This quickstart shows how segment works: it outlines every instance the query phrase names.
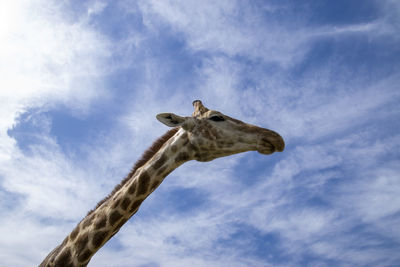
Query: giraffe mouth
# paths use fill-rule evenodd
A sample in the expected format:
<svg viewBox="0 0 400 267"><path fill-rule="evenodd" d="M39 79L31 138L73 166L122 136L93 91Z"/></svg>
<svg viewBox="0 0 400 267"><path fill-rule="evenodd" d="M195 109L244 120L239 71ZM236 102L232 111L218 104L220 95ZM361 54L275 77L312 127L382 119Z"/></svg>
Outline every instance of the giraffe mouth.
<svg viewBox="0 0 400 267"><path fill-rule="evenodd" d="M262 154L267 154L265 155L271 154L275 152L280 152L284 150L285 144L282 137L278 134L272 131L270 131L265 135L260 138L257 147L257 151Z"/></svg>
<svg viewBox="0 0 400 267"><path fill-rule="evenodd" d="M264 154L266 155L271 154L276 151L274 145L272 143L267 140L263 139L261 143L258 145L257 150L259 153Z"/></svg>

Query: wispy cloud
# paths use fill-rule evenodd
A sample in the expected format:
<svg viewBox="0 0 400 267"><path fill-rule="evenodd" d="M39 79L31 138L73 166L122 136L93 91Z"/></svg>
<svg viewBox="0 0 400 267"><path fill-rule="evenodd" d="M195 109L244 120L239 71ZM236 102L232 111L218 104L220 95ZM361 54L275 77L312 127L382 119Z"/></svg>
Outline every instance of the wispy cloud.
<svg viewBox="0 0 400 267"><path fill-rule="evenodd" d="M276 62L284 65L288 64L296 58L301 57L305 50L298 47L304 45L304 36L301 31L294 30L289 32L280 25L264 16L252 3L242 4L236 1L224 1L214 2L210 1L201 3L194 1L163 2L155 1L141 1L140 7L145 17L145 23L151 28L157 28L158 24L168 23L173 30L180 32L184 35L189 47L194 50L198 50L213 54L221 53L230 56L243 56L255 60L260 58L269 62ZM268 10L268 3L263 8Z"/></svg>
<svg viewBox="0 0 400 267"><path fill-rule="evenodd" d="M265 157L255 153L246 153L208 163L190 162L177 169L143 204L139 212L92 260L92 266L199 266L376 265L396 265L400 260L397 254L400 240L399 223L399 126L398 53L398 2L384 1L373 4L379 12L354 22L338 23L310 22L311 15L321 6L298 6L289 2L271 4L234 1L123 1L116 3L97 1L81 4L36 1L32 3L13 1L3 4L8 11L0 17L1 48L0 53L0 168L1 226L0 255L5 266L25 266L35 264L59 243L89 209L118 183L148 144L166 129L153 118L159 111L188 115L192 112L190 102L198 97L208 106L245 121L276 130L284 136L287 146L285 152ZM55 133L55 110L62 110L72 120L79 120L87 138L76 137L67 145L60 136L71 134L70 125Z"/></svg>
<svg viewBox="0 0 400 267"><path fill-rule="evenodd" d="M48 249L48 244L56 244L86 211L85 204L96 193L92 191L91 180L86 178L85 170L76 167L76 162L61 150L57 141L51 133L52 118L43 114L48 110L58 108L67 108L77 116L86 116L90 111L91 101L106 95L100 76L108 71L104 63L109 56L107 39L62 11L65 7L60 3L46 1L7 1L2 3L1 27L0 66L1 87L0 92L0 160L1 192L7 197L1 204L2 261L5 266L24 266L36 264ZM37 131L29 133L29 138L36 138L30 147L29 153L21 150L19 144L9 132L16 124L30 122ZM31 247L30 252L25 253L23 248L27 245ZM21 121L21 114L27 114L25 121ZM28 140L26 136L20 136L20 140Z"/></svg>

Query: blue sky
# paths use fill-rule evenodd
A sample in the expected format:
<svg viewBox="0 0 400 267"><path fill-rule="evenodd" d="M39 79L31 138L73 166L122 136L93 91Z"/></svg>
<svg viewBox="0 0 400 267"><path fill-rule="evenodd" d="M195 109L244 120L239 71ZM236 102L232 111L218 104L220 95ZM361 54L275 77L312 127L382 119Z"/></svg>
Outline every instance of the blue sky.
<svg viewBox="0 0 400 267"><path fill-rule="evenodd" d="M400 265L400 87L400 2L395 0L365 1L152 1L2 1L0 21L0 256L3 266L33 266L38 264L73 228L128 172L144 150L168 129L154 118L158 112L173 112L180 115L192 114L192 100L201 99L206 106L241 120L277 131L286 141L286 151L265 156L252 151L206 163L188 162L169 175L158 189L144 202L139 211L92 259L89 266L394 266Z"/></svg>

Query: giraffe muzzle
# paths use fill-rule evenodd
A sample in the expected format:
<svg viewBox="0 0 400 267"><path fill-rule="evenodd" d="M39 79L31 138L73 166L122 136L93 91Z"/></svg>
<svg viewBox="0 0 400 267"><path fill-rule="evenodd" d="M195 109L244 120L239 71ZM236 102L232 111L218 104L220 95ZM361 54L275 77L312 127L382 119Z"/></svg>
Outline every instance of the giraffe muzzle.
<svg viewBox="0 0 400 267"><path fill-rule="evenodd" d="M285 144L283 138L277 133L273 131L265 129L264 128L262 132L259 136L259 140L257 146L257 151L262 154L267 154L265 155L271 154L274 152L281 152L285 149Z"/></svg>

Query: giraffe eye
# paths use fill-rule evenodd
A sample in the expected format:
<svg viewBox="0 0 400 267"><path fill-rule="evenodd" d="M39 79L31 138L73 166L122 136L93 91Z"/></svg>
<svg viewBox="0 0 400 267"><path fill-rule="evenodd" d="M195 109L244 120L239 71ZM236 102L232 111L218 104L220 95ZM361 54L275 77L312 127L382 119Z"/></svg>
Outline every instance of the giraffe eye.
<svg viewBox="0 0 400 267"><path fill-rule="evenodd" d="M226 120L221 116L216 115L218 116L213 116L209 118L210 120L218 122Z"/></svg>

